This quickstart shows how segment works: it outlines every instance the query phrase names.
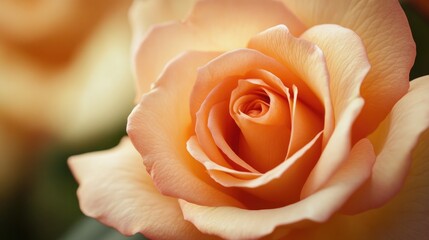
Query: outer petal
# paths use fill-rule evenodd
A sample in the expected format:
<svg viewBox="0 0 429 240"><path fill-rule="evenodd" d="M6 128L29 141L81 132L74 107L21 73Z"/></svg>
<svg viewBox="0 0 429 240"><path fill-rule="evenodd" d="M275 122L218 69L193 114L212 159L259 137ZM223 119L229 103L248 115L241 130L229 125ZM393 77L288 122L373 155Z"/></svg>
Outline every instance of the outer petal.
<svg viewBox="0 0 429 240"><path fill-rule="evenodd" d="M303 196L307 196L323 184L341 164L346 157L350 148L351 141L351 128L363 105L357 103L362 102L360 96L359 90L364 79L370 68L364 47L360 39L355 33L348 29L343 28L337 25L318 25L304 32L301 37L310 41L316 44L322 49L326 59L330 75L330 88L332 97L336 128L321 157L306 184L303 190Z"/></svg>
<svg viewBox="0 0 429 240"><path fill-rule="evenodd" d="M326 221L332 214L336 212L355 190L370 176L371 168L375 158L370 142L367 140L363 140L356 144L351 153L349 159L325 186L321 190L307 198L291 205L275 209L268 209L255 211L242 209L231 207L210 207L200 206L180 200L180 205L186 219L192 222L199 230L203 232L217 235L223 238L232 239L253 239L261 237L271 233L277 226L286 225L292 226L306 220L321 222Z"/></svg>
<svg viewBox="0 0 429 240"><path fill-rule="evenodd" d="M137 50L138 44L141 43L142 39L151 25L164 22L176 20L183 19L187 13L191 10L192 6L197 0L183 0L179 1L175 0L146 0L144 1L134 1L130 9L130 21L132 29L133 35L133 50Z"/></svg>
<svg viewBox="0 0 429 240"><path fill-rule="evenodd" d="M301 38L308 40L321 48L326 59L330 77L330 88L335 118L337 122L340 116L354 98L360 97L360 87L367 74L370 69L370 65L366 54L366 50L359 36L349 29L344 28L340 26L331 24L313 26L302 34Z"/></svg>
<svg viewBox="0 0 429 240"><path fill-rule="evenodd" d="M371 208L378 207L386 202L400 190L407 175L411 164L411 152L418 142L419 136L429 128L429 76L425 76L411 82L411 87L409 91L394 107L390 115L370 137L378 153L371 180L367 182L363 188L354 196L355 201L351 203L346 210L352 212L357 212ZM366 199L363 203L357 199Z"/></svg>
<svg viewBox="0 0 429 240"><path fill-rule="evenodd" d="M203 166L189 155L186 149L186 142L193 134L193 128L189 112L189 100L196 77L198 67L203 65L219 54L210 52L203 53L191 52L179 57L169 64L162 76L156 83L152 91L144 95L140 104L136 106L133 112L130 116L127 131L133 143L141 154L144 162L157 188L165 195L186 199L191 202L207 205L225 205L242 206L239 202L227 194L232 191L221 187L207 175Z"/></svg>
<svg viewBox="0 0 429 240"><path fill-rule="evenodd" d="M263 2L256 0L237 0L233 1L221 0L208 0L197 2L189 17L182 23L173 23L157 26L152 29L144 40L135 54L135 61L138 80L138 94L146 92L149 88L150 83L154 82L168 61L180 53L189 50L212 51L225 51L245 47L247 42L252 36L261 31L278 24L285 24L291 27L291 31L296 34L301 34L304 28L300 22L284 5L277 1L267 0ZM174 39L170 38L174 35Z"/></svg>
<svg viewBox="0 0 429 240"><path fill-rule="evenodd" d="M353 30L360 36L367 50L370 64L372 68L364 82L361 91L366 103L357 123L354 127L357 137L366 135L373 131L386 116L395 103L406 93L408 88L409 72L413 64L415 56L415 46L406 17L398 1L394 0L375 1L365 0L352 0L348 1L338 0L314 0L310 5L307 1L295 0L281 0L309 27L325 23L334 23Z"/></svg>
<svg viewBox="0 0 429 240"><path fill-rule="evenodd" d="M403 187L397 196L385 205L383 207L352 216L338 215L330 221L320 225L294 232L287 238L294 240L309 240L313 239L330 240L334 236L338 239L342 239L359 240L363 239L376 240L400 240L409 239L422 240L427 239L429 226L428 215L429 217L429 152L429 131L427 130L420 136L419 143L412 154L413 162L410 172Z"/></svg>
<svg viewBox="0 0 429 240"><path fill-rule="evenodd" d="M122 234L131 235L140 232L149 238L164 239L200 239L204 236L190 224L184 221L177 200L160 194L153 185L150 177L146 172L140 156L134 148L128 138L124 138L117 147L106 151L86 154L70 158L68 163L80 186L78 190L78 195L81 209L85 214L119 230Z"/></svg>

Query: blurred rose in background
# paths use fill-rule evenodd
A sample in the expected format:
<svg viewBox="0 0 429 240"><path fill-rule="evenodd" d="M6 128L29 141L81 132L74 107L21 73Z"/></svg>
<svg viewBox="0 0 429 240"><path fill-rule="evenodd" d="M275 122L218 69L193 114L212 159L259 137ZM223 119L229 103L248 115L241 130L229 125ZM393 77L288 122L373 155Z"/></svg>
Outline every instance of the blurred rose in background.
<svg viewBox="0 0 429 240"><path fill-rule="evenodd" d="M130 29L127 16L130 0L37 0L25 1L7 0L0 2L0 198L1 230L0 235L11 237L23 236L34 229L25 229L33 220L24 219L30 214L29 205L39 190L45 191L40 201L50 204L53 199L62 199L53 192L45 189L47 184L39 185L45 166L63 166L65 160L55 159L65 151L80 151L87 147L98 147L97 143L111 137L113 133L123 131L127 116L133 104L134 93L130 65ZM50 214L42 210L36 214L38 221L50 221L42 216ZM32 233L32 238L37 238L37 231ZM62 182L60 178L51 181ZM37 224L31 223L36 229ZM63 175L65 171L57 175Z"/></svg>
<svg viewBox="0 0 429 240"><path fill-rule="evenodd" d="M125 133L126 119L134 104L135 95L130 53L133 46L130 35L132 26L128 23L128 10L132 0L2 0L0 4L0 239L58 239L82 217L77 201L75 191L77 186L65 162L70 155L110 148L116 145ZM417 58L410 79L429 74L429 45L429 5L426 0L402 1L417 45ZM182 19L193 0L145 0L140 10L146 12L139 21L147 23L147 27L156 22L167 21L172 15ZM145 31L135 33L142 37Z"/></svg>

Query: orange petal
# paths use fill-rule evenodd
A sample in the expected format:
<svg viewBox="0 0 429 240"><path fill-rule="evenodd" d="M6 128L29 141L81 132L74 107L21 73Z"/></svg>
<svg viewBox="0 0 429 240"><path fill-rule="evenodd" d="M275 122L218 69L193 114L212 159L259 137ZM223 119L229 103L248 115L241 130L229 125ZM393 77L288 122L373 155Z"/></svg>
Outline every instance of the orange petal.
<svg viewBox="0 0 429 240"><path fill-rule="evenodd" d="M329 24L324 25L318 25L311 28L304 32L300 37L315 44L321 48L326 58L327 65L330 76L330 86L334 115L337 122L340 116L353 99L360 96L360 87L370 68L365 49L361 40L358 35L352 31L337 25Z"/></svg>
<svg viewBox="0 0 429 240"><path fill-rule="evenodd" d="M301 197L305 198L315 192L329 180L330 178L341 166L346 161L351 149L351 129L356 118L360 112L364 103L362 98L355 98L347 107L337 122L335 129L320 157L317 163L306 182L302 190Z"/></svg>
<svg viewBox="0 0 429 240"><path fill-rule="evenodd" d="M372 177L354 197L357 200L350 203L345 210L348 212L359 212L371 208L375 208L380 206L392 198L400 190L407 175L412 161L412 151L416 145L421 134L429 128L429 75L412 81L410 90L394 107L388 118L384 121L375 132L370 135L371 140L375 146L378 153L376 162L373 169ZM362 202L357 199L366 199Z"/></svg>
<svg viewBox="0 0 429 240"><path fill-rule="evenodd" d="M298 96L298 88L294 85L301 80L295 79L297 81L291 81L291 76L286 76L282 75L278 77L268 71L261 69L255 69L246 75L247 78L251 78L262 79L279 94L283 95L288 99L289 105L292 129L287 157L291 155L310 141L323 127L323 117L318 114L317 107L315 110L314 106L309 107L304 103L308 103L304 97L301 97L301 91ZM284 77L283 81L279 77ZM291 87L292 92L289 91Z"/></svg>
<svg viewBox="0 0 429 240"><path fill-rule="evenodd" d="M213 107L218 104L229 101L230 93L236 86L237 81L233 78L227 78L215 87L206 97L200 108L195 115L192 110L196 104L197 100L195 100L195 94L199 94L205 92L194 86L194 89L190 100L191 116L196 117L195 129L195 133L199 143L212 161L217 164L229 168L233 168L232 165L242 168L254 173L259 172L245 162L234 153L230 152L226 146L219 148L217 142L220 146L224 145L217 134L213 135L213 131L209 127L210 113ZM227 150L223 153L229 157L230 162L223 156L221 150ZM229 115L224 118L226 122L232 120ZM231 130L234 130L233 125L229 125ZM211 84L203 85L204 86L208 86Z"/></svg>
<svg viewBox="0 0 429 240"><path fill-rule="evenodd" d="M268 0L263 2L263 7L261 7L261 2L257 0L238 0L234 1L220 0L207 0L197 2L188 18L182 23L179 22L156 26L150 30L146 38L139 45L139 49L135 52L135 67L138 80L138 96L147 91L150 85L159 75L166 63L180 53L189 50L212 51L225 51L245 47L249 38L257 33L272 26L282 23L288 25L295 34L299 34L303 32L304 27L296 17L280 2ZM170 38L174 35L174 39Z"/></svg>
<svg viewBox="0 0 429 240"><path fill-rule="evenodd" d="M282 206L299 200L299 195L302 187L310 171L314 165L320 150L320 141L321 132L310 141L287 159L277 166L264 174L240 171L224 167L213 162L202 149L194 136L188 142L188 150L192 156L203 164L212 178L221 185L228 187L237 187L273 204L282 204Z"/></svg>
<svg viewBox="0 0 429 240"><path fill-rule="evenodd" d="M237 153L247 162L261 172L265 172L275 167L286 158L290 136L291 128L291 115L289 107L289 102L284 94L281 95L272 90L270 86L264 84L263 80L251 80L240 80L237 87L231 92L230 107L230 115L235 121L240 130L237 141ZM248 106L253 104L261 106ZM268 98L268 100L263 100L263 98Z"/></svg>
<svg viewBox="0 0 429 240"><path fill-rule="evenodd" d="M198 71L198 78L193 89L190 101L191 116L196 117L195 130L198 140L205 151L212 160L218 164L226 167L230 167L228 163L223 158L212 137L209 129L207 128L209 115L212 106L223 101L229 100L230 94L237 84L237 78L246 78L247 74L256 69L263 69L281 78L288 79L290 75L284 67L273 59L262 54L254 50L246 49L242 49L225 53L213 60ZM241 164L242 167L250 169Z"/></svg>
<svg viewBox="0 0 429 240"><path fill-rule="evenodd" d="M209 94L214 88L225 80L230 80L240 78L246 78L247 75L253 76L252 74L254 70L261 69L266 71L281 79L287 79L283 81L286 81L290 79L296 80L296 78L283 66L273 58L252 49L238 49L240 50L231 51L224 54L215 59L205 66L199 69L197 82L195 84L191 99L191 115L196 114ZM292 86L295 82L295 81L291 81L281 85ZM227 91L228 95L231 91Z"/></svg>
<svg viewBox="0 0 429 240"><path fill-rule="evenodd" d="M301 99L309 105L316 108L322 103L325 117L324 122L324 145L332 132L334 121L332 113L332 105L330 97L329 84L329 75L324 56L320 48L313 44L303 39L298 39L292 36L287 27L283 25L278 25L267 30L253 37L248 44L249 48L255 49L265 54L274 58L295 74L299 79L295 84L300 91ZM313 94L317 96L317 99L314 99ZM283 79L283 81L288 81L288 79Z"/></svg>
<svg viewBox="0 0 429 240"><path fill-rule="evenodd" d="M190 52L179 57L168 65L160 79L156 82L152 91L144 95L140 104L136 106L129 119L127 131L133 143L142 156L144 162L157 188L165 195L186 199L187 201L210 205L229 205L240 206L241 204L229 195L229 191L219 186L207 175L203 166L190 156L186 149L186 142L193 134L192 124L189 112L189 98L196 78L197 68L214 58L219 53L206 53Z"/></svg>
<svg viewBox="0 0 429 240"><path fill-rule="evenodd" d="M319 191L305 199L298 202L281 208L258 210L248 210L231 207L211 207L201 206L181 200L179 202L186 220L192 222L201 232L215 235L229 239L254 239L262 237L272 233L277 226L285 226L292 228L301 222L306 221L324 222L332 216L343 204L358 187L370 176L371 170L375 157L371 144L368 140L363 140L356 144L350 154L349 159L329 181Z"/></svg>
<svg viewBox="0 0 429 240"><path fill-rule="evenodd" d="M362 40L367 51L371 69L363 84L361 91L366 103L362 113L359 117L354 128L357 139L372 132L387 115L393 106L407 91L409 84L409 72L414 62L415 54L415 46L406 16L401 8L399 1L392 0L384 1L356 0L345 1L341 0L317 0L309 2L298 0L281 0L289 8L309 27L326 23L338 24L355 32Z"/></svg>
<svg viewBox="0 0 429 240"><path fill-rule="evenodd" d="M229 114L228 108L229 104L226 100L213 106L209 113L208 124L208 129L209 129L217 148L230 160L245 170L255 173L261 173L255 169L248 163L247 158L245 162L234 150L236 150L236 142L239 135L239 130L237 126L234 121Z"/></svg>
<svg viewBox="0 0 429 240"><path fill-rule="evenodd" d="M75 156L69 159L68 163L75 177L79 183L78 195L81 209L88 216L96 218L104 224L115 228L125 235L132 235L139 232L150 238L163 239L171 239L175 238L186 239L200 239L206 237L193 226L184 220L177 199L164 196L157 191L145 169L140 156L134 148L128 138L124 138L118 146L109 150Z"/></svg>

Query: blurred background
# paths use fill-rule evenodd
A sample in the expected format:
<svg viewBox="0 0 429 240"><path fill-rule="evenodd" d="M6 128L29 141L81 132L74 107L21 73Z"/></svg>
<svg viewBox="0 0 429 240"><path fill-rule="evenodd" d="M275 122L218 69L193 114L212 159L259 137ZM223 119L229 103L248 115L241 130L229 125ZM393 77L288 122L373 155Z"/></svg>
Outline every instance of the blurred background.
<svg viewBox="0 0 429 240"><path fill-rule="evenodd" d="M77 184L71 174L66 162L69 156L114 147L125 134L126 119L133 106L134 86L130 62L131 36L127 13L132 0L2 0L0 4L0 239L121 239L120 234L85 217L80 212L76 194ZM417 58L411 73L411 79L429 74L429 1L425 0L401 1L410 23L417 46Z"/></svg>

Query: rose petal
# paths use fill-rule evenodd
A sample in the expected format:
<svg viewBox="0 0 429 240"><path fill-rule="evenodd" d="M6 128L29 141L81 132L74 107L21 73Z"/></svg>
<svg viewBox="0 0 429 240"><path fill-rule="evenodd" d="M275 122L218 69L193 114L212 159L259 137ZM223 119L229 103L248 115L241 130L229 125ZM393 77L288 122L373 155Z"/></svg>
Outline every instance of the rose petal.
<svg viewBox="0 0 429 240"><path fill-rule="evenodd" d="M237 87L231 92L230 107L229 112L240 130L237 136L237 153L247 162L261 172L265 172L275 167L285 159L286 157L291 131L291 111L289 108L289 103L284 93L281 95L277 93L270 87L264 84L263 80L240 80ZM241 108L251 100L249 98L256 98L269 106L264 107L266 110L259 116L252 116L252 113L248 113ZM262 101L261 96L250 93L253 91L263 91L267 98L269 98L269 103ZM212 114L210 116L215 116L218 114Z"/></svg>
<svg viewBox="0 0 429 240"><path fill-rule="evenodd" d="M369 141L364 139L355 145L348 159L324 187L316 193L294 204L275 209L257 210L259 211L241 209L232 207L211 207L201 206L181 200L179 200L180 205L186 220L191 221L201 232L212 234L229 239L253 239L261 237L271 233L277 226L286 225L292 226L306 220L321 222L325 221L342 206L342 205L359 186L370 176L371 170L375 157L372 147Z"/></svg>
<svg viewBox="0 0 429 240"><path fill-rule="evenodd" d="M291 155L310 141L323 127L323 116L320 116L314 106L308 107L305 103L307 102L305 98L301 96L301 91L299 91L299 99L298 96L298 89L295 85L296 82L291 81L290 76L282 81L282 80L273 74L265 70L259 69L253 70L247 75L250 78L255 78L262 79L275 89L277 93L285 95L289 103L289 108L291 111L291 119L292 129L290 142L287 156ZM292 83L291 90L285 86L285 84L289 85ZM284 75L279 77L285 77Z"/></svg>
<svg viewBox="0 0 429 240"><path fill-rule="evenodd" d="M427 130L420 136L419 143L412 154L413 163L404 185L398 195L382 207L374 210L351 216L339 215L328 222L303 230L298 230L292 233L290 237L294 240L313 239L331 240L333 235L339 239L359 240L364 239L390 240L417 239L426 239L429 227L428 217L429 213L429 175L429 150L428 146L429 142L429 131ZM353 196L349 199L353 200ZM363 203L365 199L361 199Z"/></svg>
<svg viewBox="0 0 429 240"><path fill-rule="evenodd" d="M370 68L364 45L358 35L349 29L344 28L340 26L331 24L318 25L311 28L304 32L300 37L315 44L322 49L323 53L326 58L327 65L330 76L330 88L332 99L333 109L336 121L338 121L340 116L353 99L360 96L360 87Z"/></svg>
<svg viewBox="0 0 429 240"><path fill-rule="evenodd" d="M140 48L135 53L135 60L136 72L138 79L138 96L147 91L150 85L158 76L167 62L181 52L189 50L214 51L225 51L245 47L248 39L257 33L272 26L283 23L291 27L291 31L297 34L301 34L304 28L298 19L280 2L269 0L265 1L262 8L260 0L238 0L234 1L220 0L207 0L197 2L189 17L182 23L171 23L154 27L140 45ZM170 38L174 35L174 39Z"/></svg>
<svg viewBox="0 0 429 240"><path fill-rule="evenodd" d="M263 77L264 81L278 91L287 94L288 91L284 84L291 85L289 86L294 89L293 85L300 80L295 77L283 66L271 58L253 50L245 49L241 49L235 51L226 53L216 58L199 70L198 79L194 87L191 99L191 109L198 109L196 121L196 129L199 145L214 165L221 167L231 168L222 155L208 127L210 111L214 105L218 104L224 101L229 101L230 93L237 86L236 78L259 77ZM290 155L309 142L316 136L321 129L317 122L313 122L311 132L308 127L304 132L305 124L309 121L299 121L310 115L313 119L317 119L316 115L310 113L306 106L295 99L296 105L296 110L293 114L293 122L295 130L292 137L292 149ZM253 179L255 175L254 173L243 173L234 172L234 175L240 178ZM249 170L248 167L235 160L233 156L226 154L238 165ZM260 182L262 185L274 179L270 177L271 180ZM264 69L265 74L254 69ZM293 96L297 97L297 91L295 91ZM193 154L200 161L204 161L197 156ZM284 83L279 78L284 79Z"/></svg>
<svg viewBox="0 0 429 240"><path fill-rule="evenodd" d="M260 175L260 172L255 169L248 163L247 158L245 162L241 157L240 158L237 154L232 148L236 141L238 137L239 131L234 121L229 114L229 104L226 100L213 106L209 114L208 123L208 127L215 143L219 150L230 160L239 166L248 171Z"/></svg>
<svg viewBox="0 0 429 240"><path fill-rule="evenodd" d="M335 129L330 139L322 153L316 165L307 180L302 190L301 197L306 198L318 190L337 170L347 159L351 146L351 128L356 118L360 112L364 103L362 98L355 98L347 107L340 117Z"/></svg>
<svg viewBox="0 0 429 240"><path fill-rule="evenodd" d="M228 167L229 165L223 159L212 137L208 128L208 117L212 106L217 103L228 100L229 102L230 94L237 84L237 78L246 78L248 73L252 76L255 69L262 69L273 74L279 78L288 80L287 84L291 86L300 80L295 77L283 66L272 58L264 55L254 50L248 49L239 49L239 50L228 52L214 59L210 63L199 69L197 82L195 84L190 101L191 116L196 117L195 131L199 141L204 150L214 162L220 165ZM271 80L272 85L284 85L284 83L275 83L274 78L266 78L267 82ZM306 139L311 139L315 134Z"/></svg>
<svg viewBox="0 0 429 240"><path fill-rule="evenodd" d="M144 1L133 1L132 5L131 5L129 14L130 22L133 34L132 41L132 47L133 51L136 51L138 47L150 26L154 24L170 21L176 20L183 19L185 16L191 9L196 0L183 0L179 1L173 0L146 0Z"/></svg>
<svg viewBox="0 0 429 240"><path fill-rule="evenodd" d="M302 81L297 81L295 84L300 91L301 99L307 99L308 106L319 106L319 101L311 99L314 93L323 105L325 117L324 122L324 145L332 132L334 122L329 87L329 75L324 56L321 50L315 45L303 39L298 39L292 36L287 27L283 25L278 25L262 32L251 39L248 45L249 48L255 49L267 55L276 59L297 76ZM288 81L288 79L283 79L283 81Z"/></svg>
<svg viewBox="0 0 429 240"><path fill-rule="evenodd" d="M284 81L286 81L281 85L291 86L300 80L293 76L292 73L273 58L252 49L240 49L228 52L211 61L210 63L199 69L197 82L195 84L191 99L191 115L197 114L209 94L214 88L225 80L232 80L232 78L246 78L246 75L257 69L263 69ZM227 91L228 95L231 91Z"/></svg>
<svg viewBox="0 0 429 240"><path fill-rule="evenodd" d="M182 198L188 201L209 205L229 205L240 206L241 204L229 195L230 191L215 183L205 172L203 166L190 156L186 149L186 142L193 134L192 124L189 112L189 97L196 78L197 68L214 58L219 53L207 53L190 52L179 57L170 63L159 80L155 83L154 88L150 93L144 95L139 105L137 105L130 116L127 131L132 141L142 156L145 164L156 186L162 194L178 198Z"/></svg>
<svg viewBox="0 0 429 240"><path fill-rule="evenodd" d="M349 30L336 25L320 25L312 28L303 33L302 37L313 42L322 48L327 59L327 64L331 78L330 87L332 95L336 127L319 161L315 167L303 189L302 196L305 197L309 195L325 182L341 164L346 157L350 148L352 134L351 129L354 122L362 107L363 103L359 92L362 81L365 77L370 67L366 57L365 50L359 38L356 34Z"/></svg>
<svg viewBox="0 0 429 240"><path fill-rule="evenodd" d="M132 235L139 232L150 238L163 239L200 239L206 237L184 220L178 204L177 199L162 196L153 185L150 177L146 171L139 154L134 148L128 138L124 138L118 146L110 150L80 155L70 158L68 163L75 177L80 184L78 195L81 209L88 216L96 218L104 224L115 228L125 235Z"/></svg>
<svg viewBox="0 0 429 240"><path fill-rule="evenodd" d="M228 156L230 161L223 156L220 148L216 145L217 136L212 134L209 127L209 120L210 112L213 106L222 102L229 101L230 93L236 86L237 81L233 79L228 78L216 86L204 100L200 108L196 114L195 133L198 138L198 142L203 147L205 152L209 155L210 159L217 164L232 169L234 164L238 167L245 169L253 173L257 173L259 172L245 162L235 154L234 155L228 154L228 151L224 153ZM194 86L194 89L190 100L191 106L191 116L195 116L192 111L195 105L196 99L195 101L194 93L199 93L203 92ZM252 174L248 176L254 176Z"/></svg>
<svg viewBox="0 0 429 240"><path fill-rule="evenodd" d="M408 88L409 72L413 64L415 56L415 46L406 17L398 1L393 0L383 1L355 0L346 1L340 0L315 0L310 3L300 0L281 0L290 9L309 27L326 23L337 24L352 30L362 39L367 51L371 69L363 84L361 91L366 103L363 110L354 127L357 139L372 132L385 117L396 102L406 93Z"/></svg>
<svg viewBox="0 0 429 240"><path fill-rule="evenodd" d="M375 146L378 153L371 178L358 193L356 193L353 199L357 199L347 206L346 212L357 212L378 207L386 202L400 190L407 175L411 164L411 152L418 142L419 137L423 132L429 128L429 76L425 76L411 82L411 86L409 91L394 107L391 113L375 132L370 135L370 139ZM357 200L365 198L364 203Z"/></svg>
<svg viewBox="0 0 429 240"><path fill-rule="evenodd" d="M237 187L260 198L282 206L299 200L299 195L303 185L310 171L314 165L321 147L320 138L322 131L304 146L276 167L263 174L244 172L224 167L213 162L202 149L195 137L190 138L188 142L188 150L192 156L203 164L212 178L221 185L228 187Z"/></svg>

